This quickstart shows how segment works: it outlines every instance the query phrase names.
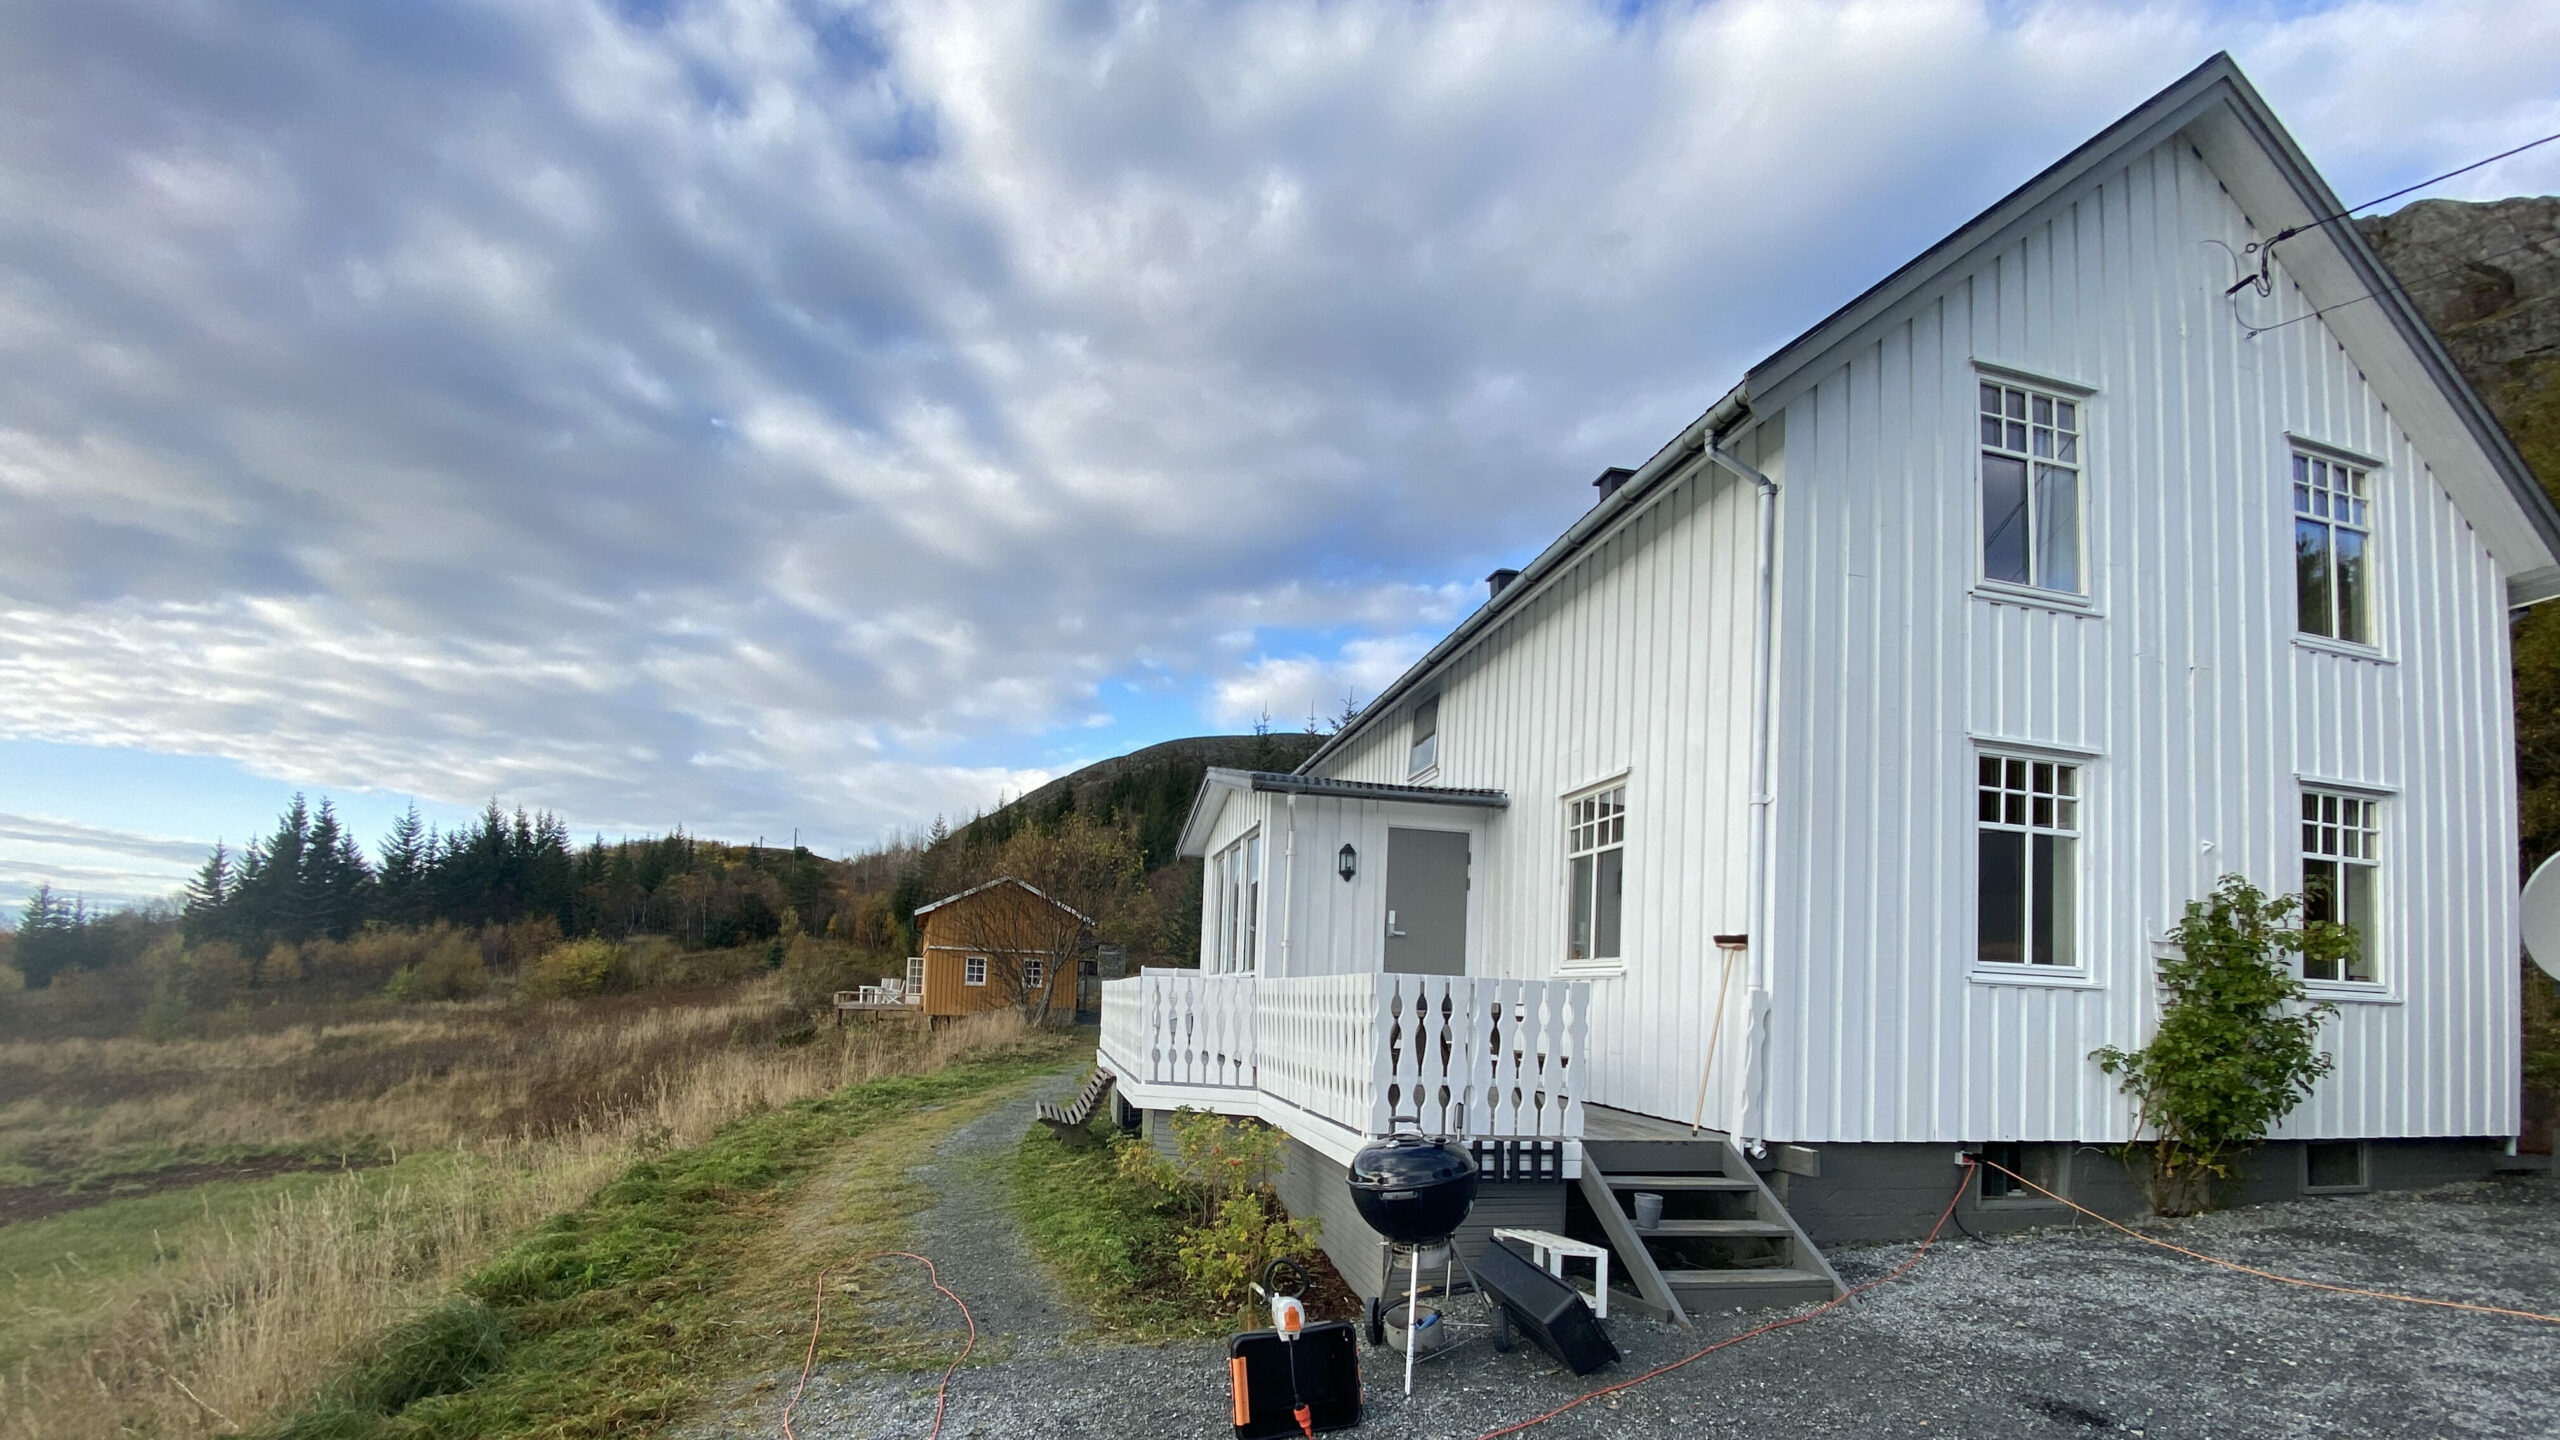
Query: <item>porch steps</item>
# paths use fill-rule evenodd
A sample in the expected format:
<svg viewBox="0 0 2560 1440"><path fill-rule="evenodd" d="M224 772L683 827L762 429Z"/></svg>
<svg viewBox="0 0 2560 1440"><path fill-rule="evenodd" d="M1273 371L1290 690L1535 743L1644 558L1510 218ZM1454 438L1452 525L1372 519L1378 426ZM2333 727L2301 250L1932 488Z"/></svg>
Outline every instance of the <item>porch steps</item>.
<svg viewBox="0 0 2560 1440"><path fill-rule="evenodd" d="M1708 1311L1822 1303L1845 1292L1842 1283L1763 1178L1727 1137L1712 1131L1695 1132L1636 1116L1615 1116L1586 1136L1580 1192L1619 1262L1614 1274L1634 1287L1626 1302L1683 1326ZM1664 1196L1664 1217L1655 1230L1639 1231L1634 1227L1632 1196L1640 1190Z"/></svg>

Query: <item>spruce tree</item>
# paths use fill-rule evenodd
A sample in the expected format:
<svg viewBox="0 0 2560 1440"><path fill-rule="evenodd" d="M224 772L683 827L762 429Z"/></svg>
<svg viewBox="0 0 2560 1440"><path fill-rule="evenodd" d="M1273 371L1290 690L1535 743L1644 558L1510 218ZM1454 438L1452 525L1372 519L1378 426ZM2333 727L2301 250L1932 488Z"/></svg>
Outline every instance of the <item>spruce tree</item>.
<svg viewBox="0 0 2560 1440"><path fill-rule="evenodd" d="M377 906L381 918L394 925L415 925L425 922L423 890L431 854L427 833L413 801L387 834L380 848L381 863L376 875Z"/></svg>
<svg viewBox="0 0 2560 1440"><path fill-rule="evenodd" d="M231 858L225 844L219 839L208 860L186 887L182 911L182 933L189 942L201 942L224 933L230 918L227 912L232 900L235 883Z"/></svg>

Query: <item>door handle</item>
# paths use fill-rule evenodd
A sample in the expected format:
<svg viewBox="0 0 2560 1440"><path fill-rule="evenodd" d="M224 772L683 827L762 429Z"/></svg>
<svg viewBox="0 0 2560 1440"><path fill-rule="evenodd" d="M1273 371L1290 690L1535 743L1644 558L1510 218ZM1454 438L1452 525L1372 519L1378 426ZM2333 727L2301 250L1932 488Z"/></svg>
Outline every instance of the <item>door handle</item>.
<svg viewBox="0 0 2560 1440"><path fill-rule="evenodd" d="M1396 912L1391 909L1386 912L1386 938L1405 938L1406 932L1398 927L1396 923Z"/></svg>

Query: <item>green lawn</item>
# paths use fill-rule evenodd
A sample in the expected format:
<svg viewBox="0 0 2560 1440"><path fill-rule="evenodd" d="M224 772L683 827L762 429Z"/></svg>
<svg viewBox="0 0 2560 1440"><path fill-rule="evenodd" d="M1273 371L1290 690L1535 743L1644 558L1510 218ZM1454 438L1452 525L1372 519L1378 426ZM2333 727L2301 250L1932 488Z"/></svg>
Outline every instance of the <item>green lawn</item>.
<svg viewBox="0 0 2560 1440"><path fill-rule="evenodd" d="M43 1219L0 1226L0 1372L41 1350L79 1339L104 1314L133 1297L165 1286L184 1275L205 1246L220 1244L226 1226L238 1226L279 1196L305 1194L338 1180L337 1173L316 1171L244 1180L210 1182L158 1194L112 1200ZM367 1172L364 1184L389 1184L443 1163L438 1156L419 1156Z"/></svg>
<svg viewBox="0 0 2560 1440"><path fill-rule="evenodd" d="M262 1432L296 1440L438 1440L442 1437L602 1437L653 1433L722 1381L797 1363L813 1275L821 1265L894 1242L912 1200L901 1172L949 1128L1056 1068L1080 1046L1064 1038L1049 1038L928 1075L877 1080L739 1122L704 1145L639 1162L586 1205L551 1220L470 1278L459 1293L389 1336L335 1382L325 1398ZM830 1307L828 1353L903 1359L902 1336L865 1328L859 1303Z"/></svg>

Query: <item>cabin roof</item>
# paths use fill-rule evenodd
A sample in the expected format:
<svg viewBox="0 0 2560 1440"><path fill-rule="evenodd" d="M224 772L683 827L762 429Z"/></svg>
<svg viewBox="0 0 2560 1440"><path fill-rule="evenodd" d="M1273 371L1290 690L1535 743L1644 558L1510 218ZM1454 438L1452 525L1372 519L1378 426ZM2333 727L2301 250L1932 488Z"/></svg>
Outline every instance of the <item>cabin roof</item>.
<svg viewBox="0 0 2560 1440"><path fill-rule="evenodd" d="M1035 886L1014 876L1007 875L995 878L915 908L914 915L919 918L960 901L1004 885L1015 886L1053 905L1087 924L1093 923L1092 919L1075 908L1047 894Z"/></svg>

